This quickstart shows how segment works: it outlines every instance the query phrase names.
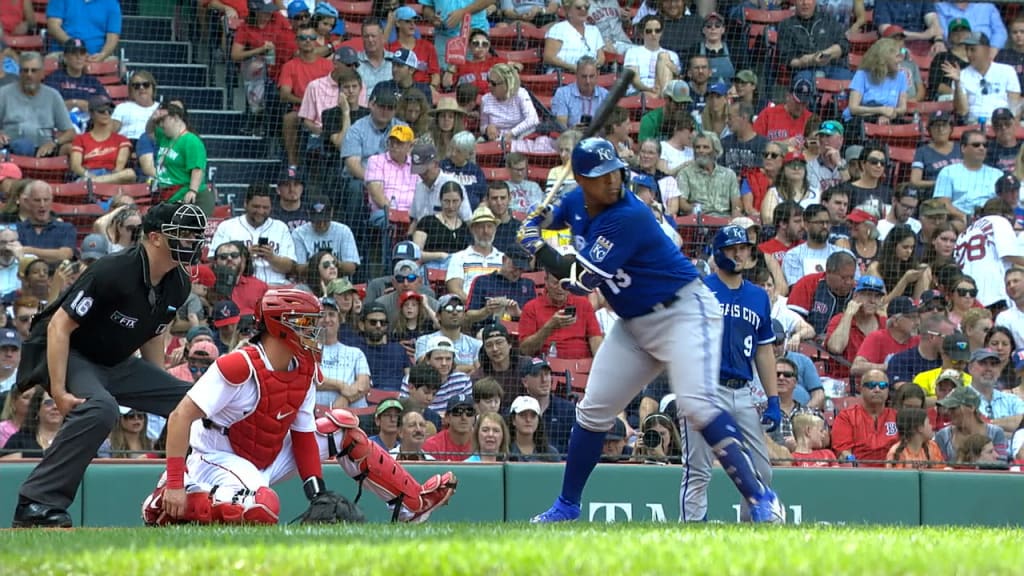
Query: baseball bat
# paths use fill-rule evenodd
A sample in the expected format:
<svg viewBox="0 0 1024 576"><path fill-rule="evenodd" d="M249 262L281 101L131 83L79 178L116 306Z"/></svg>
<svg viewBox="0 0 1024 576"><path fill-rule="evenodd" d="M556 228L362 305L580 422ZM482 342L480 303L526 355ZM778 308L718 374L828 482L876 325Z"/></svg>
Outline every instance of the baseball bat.
<svg viewBox="0 0 1024 576"><path fill-rule="evenodd" d="M612 112L634 81L635 71L628 68L624 68L609 92L608 96L602 103L592 120L583 133L583 139L595 136L607 122ZM541 211L552 203L565 180L572 171L571 160L567 165L568 169L557 179L537 210Z"/></svg>

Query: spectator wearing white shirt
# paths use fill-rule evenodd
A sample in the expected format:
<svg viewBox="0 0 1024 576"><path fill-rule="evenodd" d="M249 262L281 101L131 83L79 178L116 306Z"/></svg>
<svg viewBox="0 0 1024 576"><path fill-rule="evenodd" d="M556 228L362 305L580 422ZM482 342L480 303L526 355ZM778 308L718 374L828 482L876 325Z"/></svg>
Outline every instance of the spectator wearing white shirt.
<svg viewBox="0 0 1024 576"><path fill-rule="evenodd" d="M988 36L974 32L964 42L970 64L966 69L959 70L956 65L948 62L943 64L942 69L946 76L955 81L954 104L956 113L967 118L969 123L978 123L983 119L990 120L995 110L999 108L1007 108L1020 120L1020 103L1021 89L1019 79L1014 69L1010 65L994 62L994 55L991 50Z"/></svg>
<svg viewBox="0 0 1024 576"><path fill-rule="evenodd" d="M332 221L333 217L332 207L325 197L310 199L309 210L311 221L300 226L292 232L297 264L296 274L302 276L307 272L306 263L310 256L322 250L327 250L336 256L340 276L349 277L355 274L357 266L361 263L353 233L349 227L341 223Z"/></svg>
<svg viewBox="0 0 1024 576"><path fill-rule="evenodd" d="M543 201L544 193L539 184L527 178L529 168L528 159L523 153L513 152L506 156L506 165L510 172L510 179L508 183L511 195L509 209L514 213L528 213L532 207ZM468 203L464 203L463 206L466 211L465 221L470 218Z"/></svg>
<svg viewBox="0 0 1024 576"><path fill-rule="evenodd" d="M493 246L498 223L497 219L486 205L480 205L474 212L469 224L473 242L469 247L451 255L446 276L446 288L449 293L457 296L464 302L468 301L466 293L468 288L477 276L488 274L501 268L504 254Z"/></svg>
<svg viewBox="0 0 1024 576"><path fill-rule="evenodd" d="M975 211L995 196L996 183L1003 176L1000 170L984 164L988 141L984 133L978 130L973 129L964 131L961 137L962 162L946 166L939 171L934 188L934 198L941 200L948 209L952 218L966 221Z"/></svg>
<svg viewBox="0 0 1024 576"><path fill-rule="evenodd" d="M323 380L317 388L316 403L320 405L345 408L361 408L367 406L366 395L370 389L370 371L366 357L362 350L338 342L338 334L340 325L338 303L332 298L321 299L323 314L319 324L322 331L323 341L320 364Z"/></svg>
<svg viewBox="0 0 1024 576"><path fill-rule="evenodd" d="M970 387L976 391L981 399L978 411L988 419L990 423L1000 427L1008 433L1012 433L1019 428L1024 412L1024 401L1015 395L995 389L1000 373L1001 361L999 355L991 349L984 348L973 351L968 368L972 378Z"/></svg>
<svg viewBox="0 0 1024 576"><path fill-rule="evenodd" d="M210 245L210 251L214 253L221 244L231 241L241 241L250 252L255 277L272 286L276 285L289 284L287 275L294 272L296 255L291 231L285 223L270 217L272 191L265 183L250 184L245 197L245 214L222 221L217 227Z"/></svg>
<svg viewBox="0 0 1024 576"><path fill-rule="evenodd" d="M886 237L893 228L900 225L906 225L917 235L921 230L921 222L912 216L917 210L919 202L919 190L908 183L903 183L894 193L892 205L885 218L879 221L876 226L880 240L884 241Z"/></svg>
<svg viewBox="0 0 1024 576"><path fill-rule="evenodd" d="M1024 268L1014 266L1007 270L1004 275L1005 281L1004 285L1007 298L1010 302L1009 307L998 315L995 319L995 325L1007 328L1011 333L1015 342L1024 343Z"/></svg>
<svg viewBox="0 0 1024 576"><path fill-rule="evenodd" d="M604 64L604 40L598 27L587 23L590 7L589 0L562 0L564 10L567 18L551 26L546 33L543 56L543 60L549 72L559 69L575 74L577 62L584 56L592 56L597 62L599 67Z"/></svg>
<svg viewBox="0 0 1024 576"><path fill-rule="evenodd" d="M482 97L480 109L480 130L490 141L520 139L532 133L539 123L539 118L529 93L521 85L518 72L512 65L503 63L492 66L488 74L488 81L491 91Z"/></svg>
<svg viewBox="0 0 1024 576"><path fill-rule="evenodd" d="M420 178L416 186L410 211L410 219L415 222L424 217L441 212L442 208L440 193L442 186L446 183L454 180L453 176L441 169L437 150L434 144L423 142L414 144L411 153L411 172ZM471 218L472 214L469 202L461 202L459 215L462 220L467 221Z"/></svg>
<svg viewBox="0 0 1024 576"><path fill-rule="evenodd" d="M439 342L449 341L454 349L453 371L471 373L476 369L480 350L482 346L482 341L462 332L462 327L465 317L465 301L452 293L438 298L436 311L439 330L422 336L418 337L415 344L415 357L418 361L425 355L436 349Z"/></svg>
<svg viewBox="0 0 1024 576"><path fill-rule="evenodd" d="M678 54L661 47L664 25L662 18L657 15L649 15L642 18L637 26L637 30L642 34L643 45L634 46L625 53L624 66L635 71L636 75L628 93L645 92L652 97L660 97L662 87L658 86L656 77L658 60L661 53L665 53L677 70L682 69Z"/></svg>

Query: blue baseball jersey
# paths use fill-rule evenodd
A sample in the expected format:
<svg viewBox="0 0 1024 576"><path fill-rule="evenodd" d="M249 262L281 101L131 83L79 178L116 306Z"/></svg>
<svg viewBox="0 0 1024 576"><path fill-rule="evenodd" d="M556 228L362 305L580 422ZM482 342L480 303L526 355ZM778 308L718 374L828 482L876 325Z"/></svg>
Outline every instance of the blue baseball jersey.
<svg viewBox="0 0 1024 576"><path fill-rule="evenodd" d="M656 305L669 299L684 286L699 277L696 267L691 263L660 229L649 207L630 192L624 192L622 199L591 218L584 205L583 190L579 186L562 198L553 208L553 229L568 227L572 230L578 262L606 280L599 287L612 309L622 318L632 318L646 314Z"/></svg>
<svg viewBox="0 0 1024 576"><path fill-rule="evenodd" d="M721 379L739 379L749 381L753 379L753 361L758 345L771 344L775 341L771 318L771 306L766 292L748 281L744 280L739 288L730 289L716 274L705 278L705 283L718 299L724 320L720 374Z"/></svg>

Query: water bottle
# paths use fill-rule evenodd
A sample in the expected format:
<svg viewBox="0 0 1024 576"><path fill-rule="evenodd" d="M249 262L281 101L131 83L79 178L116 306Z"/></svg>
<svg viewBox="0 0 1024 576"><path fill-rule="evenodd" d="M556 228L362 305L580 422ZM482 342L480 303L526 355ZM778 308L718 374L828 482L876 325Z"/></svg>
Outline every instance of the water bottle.
<svg viewBox="0 0 1024 576"><path fill-rule="evenodd" d="M10 162L10 153L9 149L5 145L0 151L0 161L5 162Z"/></svg>
<svg viewBox="0 0 1024 576"><path fill-rule="evenodd" d="M81 111L78 107L74 107L69 113L70 119L75 128L77 133L81 134L85 132L89 120L89 116Z"/></svg>
<svg viewBox="0 0 1024 576"><path fill-rule="evenodd" d="M858 467L857 460L856 456L853 454L848 454L845 459L847 463L851 465L853 467Z"/></svg>
<svg viewBox="0 0 1024 576"><path fill-rule="evenodd" d="M556 358L558 357L557 352L557 346L555 342L552 342L549 348L548 353L548 358Z"/></svg>
<svg viewBox="0 0 1024 576"><path fill-rule="evenodd" d="M986 128L987 118L988 117L980 116L978 118L978 122L980 126L980 130L985 137L987 138Z"/></svg>
<svg viewBox="0 0 1024 576"><path fill-rule="evenodd" d="M395 196L393 195L390 200L389 208L392 212L393 211L397 210L397 200Z"/></svg>
<svg viewBox="0 0 1024 576"><path fill-rule="evenodd" d="M272 46L265 54L265 63L270 66L272 66L276 63L276 59L275 48Z"/></svg>

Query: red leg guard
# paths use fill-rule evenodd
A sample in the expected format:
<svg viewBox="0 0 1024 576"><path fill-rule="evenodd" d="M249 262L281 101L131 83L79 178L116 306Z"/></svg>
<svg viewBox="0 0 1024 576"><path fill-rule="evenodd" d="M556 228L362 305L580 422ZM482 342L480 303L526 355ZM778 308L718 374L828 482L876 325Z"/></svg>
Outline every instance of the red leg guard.
<svg viewBox="0 0 1024 576"><path fill-rule="evenodd" d="M370 440L358 426L351 427L336 419L330 419L340 425L334 433L336 438L340 437L338 462L345 472L358 481L365 483L369 490L390 504L399 504L409 512L398 516L402 521L421 522L426 520L432 510L448 502L456 488L457 480L451 472L432 477L422 486L406 471L404 467L382 448Z"/></svg>
<svg viewBox="0 0 1024 576"><path fill-rule="evenodd" d="M164 485L159 485L149 497L143 503L142 515L146 525L157 526L186 523L210 524L213 520L210 496L209 492L199 491L188 493L186 497L185 511L182 517L175 519L166 514L162 508L162 497L165 489Z"/></svg>

